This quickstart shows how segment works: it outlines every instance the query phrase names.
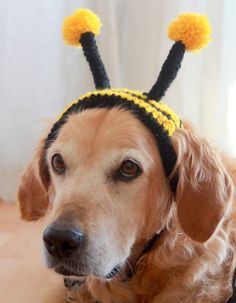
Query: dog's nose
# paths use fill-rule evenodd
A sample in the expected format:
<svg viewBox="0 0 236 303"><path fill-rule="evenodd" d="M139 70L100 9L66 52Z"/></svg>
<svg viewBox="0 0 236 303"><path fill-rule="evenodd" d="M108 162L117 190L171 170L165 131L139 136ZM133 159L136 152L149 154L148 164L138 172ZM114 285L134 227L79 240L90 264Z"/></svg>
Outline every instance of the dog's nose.
<svg viewBox="0 0 236 303"><path fill-rule="evenodd" d="M43 237L44 242L47 249L49 253L55 257L60 258L70 257L73 253L77 251L81 244L83 239L83 233L78 229L65 229L65 230L50 226L44 230Z"/></svg>

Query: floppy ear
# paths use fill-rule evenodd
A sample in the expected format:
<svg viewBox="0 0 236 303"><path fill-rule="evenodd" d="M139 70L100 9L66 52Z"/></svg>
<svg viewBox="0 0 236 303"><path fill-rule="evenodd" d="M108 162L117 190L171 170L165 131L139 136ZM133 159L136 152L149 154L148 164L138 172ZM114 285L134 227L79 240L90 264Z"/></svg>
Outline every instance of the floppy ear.
<svg viewBox="0 0 236 303"><path fill-rule="evenodd" d="M49 172L48 171L45 163L43 157L44 144L45 140L41 140L31 161L26 168L22 176L20 185L18 191L18 200L20 207L21 214L23 219L28 220L36 220L41 217L46 213L49 201L48 198L48 190L50 182Z"/></svg>
<svg viewBox="0 0 236 303"><path fill-rule="evenodd" d="M223 164L219 154L208 142L198 137L192 130L183 129L177 131L173 138L176 151L178 156L177 165L177 170L179 174L179 180L176 193L176 198L178 218L183 231L194 240L200 242L205 242L210 238L226 213L232 199L233 189L233 183Z"/></svg>

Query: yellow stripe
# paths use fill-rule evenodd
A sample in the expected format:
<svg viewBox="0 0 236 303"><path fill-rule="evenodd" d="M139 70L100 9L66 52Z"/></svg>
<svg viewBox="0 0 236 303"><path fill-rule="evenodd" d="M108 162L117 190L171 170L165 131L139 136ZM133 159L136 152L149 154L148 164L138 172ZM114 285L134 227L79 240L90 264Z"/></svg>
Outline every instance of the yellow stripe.
<svg viewBox="0 0 236 303"><path fill-rule="evenodd" d="M58 116L56 120L57 121L59 121L61 119L65 112L67 112L68 109L78 102L78 99L74 100L67 105L64 109L62 113L59 115Z"/></svg>
<svg viewBox="0 0 236 303"><path fill-rule="evenodd" d="M177 127L181 127L181 121L180 119L172 109L165 104L161 102L159 102L155 100L149 100L148 103L152 104L154 107L165 113L169 115L174 122ZM114 89L117 91L122 92L126 92L137 96L138 97L142 98L143 100L147 100L147 96L142 93L141 92L136 90L132 90L124 88L125 89Z"/></svg>
<svg viewBox="0 0 236 303"><path fill-rule="evenodd" d="M169 115L170 115L171 118L174 122L177 127L181 127L181 121L180 119L172 109L165 104L161 102L158 102L154 100L150 100L149 103L156 107L158 109L164 112Z"/></svg>
<svg viewBox="0 0 236 303"><path fill-rule="evenodd" d="M146 112L152 115L152 116L158 123L158 124L162 125L165 130L170 137L174 132L176 127L175 124L179 126L179 119L177 119L177 115L174 114L168 107L167 105L163 106L164 104L161 105L160 110L162 110L169 114L173 120L173 121L169 119L159 111L155 110L155 108L147 102L137 97L146 98L147 97L138 91L125 89L105 89L103 90L99 90L91 92L89 92L83 95L77 100L75 100L69 104L58 118L58 120L62 117L65 112L74 104L92 96L96 96L98 95L103 96L107 95L108 96L115 96L120 97L126 100L127 101L132 102L139 107L145 109ZM135 94L139 97L134 96ZM176 119L178 123L175 122ZM132 95L129 94L131 93Z"/></svg>
<svg viewBox="0 0 236 303"><path fill-rule="evenodd" d="M124 88L120 88L122 89L114 89L114 91L125 92L125 93L129 93L138 97L142 98L143 100L147 100L147 96L146 96L141 92L137 90L132 90Z"/></svg>

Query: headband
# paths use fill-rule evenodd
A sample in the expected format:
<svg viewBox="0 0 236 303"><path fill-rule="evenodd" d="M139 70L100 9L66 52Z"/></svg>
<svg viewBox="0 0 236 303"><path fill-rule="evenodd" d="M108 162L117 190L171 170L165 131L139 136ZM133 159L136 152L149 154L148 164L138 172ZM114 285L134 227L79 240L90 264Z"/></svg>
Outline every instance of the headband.
<svg viewBox="0 0 236 303"><path fill-rule="evenodd" d="M211 29L207 17L194 13L182 14L174 21L170 25L168 29L168 35L171 40L175 41L163 65L156 81L148 93L144 93L137 90L123 89L114 89L110 87L110 82L97 47L95 37L100 33L101 23L97 15L87 9L78 9L72 15L65 18L63 26L63 34L65 42L70 45L77 47L82 47L85 56L89 64L94 80L96 90L85 94L69 104L58 118L47 137L45 144L46 151L56 139L60 129L68 119L71 114L94 108L105 108L109 109L117 107L128 110L149 129L154 136L159 150L164 170L172 190L175 194L178 180L178 176L176 175L170 179L169 177L173 170L176 163L177 157L171 141L171 137L177 128L181 128L182 124L181 120L175 112L168 106L161 101L166 91L176 76L181 66L185 51L198 51L207 45L211 40Z"/></svg>

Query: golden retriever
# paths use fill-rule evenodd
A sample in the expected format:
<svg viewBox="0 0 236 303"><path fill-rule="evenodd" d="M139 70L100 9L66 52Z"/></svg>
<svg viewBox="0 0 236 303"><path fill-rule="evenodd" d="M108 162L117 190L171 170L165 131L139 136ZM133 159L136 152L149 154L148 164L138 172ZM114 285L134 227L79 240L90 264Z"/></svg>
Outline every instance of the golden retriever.
<svg viewBox="0 0 236 303"><path fill-rule="evenodd" d="M177 155L177 163L175 169L179 176L176 194L172 192L162 166L155 139L146 127L129 112L122 109L91 109L70 116L45 154L44 149L45 139L41 140L34 156L23 175L18 195L22 217L29 220L34 220L48 213L48 222L43 235L44 241L44 252L47 265L59 273L72 279L78 279L77 288L69 290L63 287L60 291L61 299L51 290L50 296L42 302L77 302L126 303L130 302L165 303L181 302L210 303L226 302L231 295L233 274L236 265L235 258L236 223L235 205L236 161L221 154L206 141L200 138L186 123L182 129L177 129L171 139ZM155 234L160 234L154 243L149 243ZM151 246L144 251L147 245ZM66 300L63 293L67 294Z"/></svg>

